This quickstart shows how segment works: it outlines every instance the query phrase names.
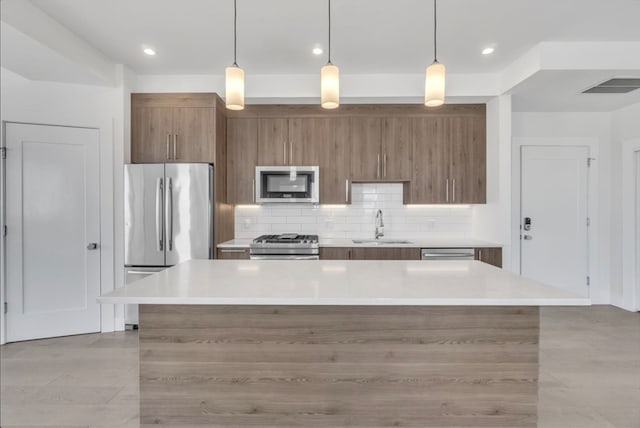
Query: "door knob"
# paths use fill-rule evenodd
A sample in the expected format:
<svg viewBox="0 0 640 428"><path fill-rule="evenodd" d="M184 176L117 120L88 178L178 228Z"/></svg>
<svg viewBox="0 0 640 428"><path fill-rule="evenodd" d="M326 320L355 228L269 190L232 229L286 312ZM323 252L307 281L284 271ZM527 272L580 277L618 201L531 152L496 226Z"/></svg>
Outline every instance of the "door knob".
<svg viewBox="0 0 640 428"><path fill-rule="evenodd" d="M523 235L523 239L526 240L531 240L534 238L530 235Z"/></svg>
<svg viewBox="0 0 640 428"><path fill-rule="evenodd" d="M98 249L98 243L90 243L87 245L87 249L90 250L94 250Z"/></svg>

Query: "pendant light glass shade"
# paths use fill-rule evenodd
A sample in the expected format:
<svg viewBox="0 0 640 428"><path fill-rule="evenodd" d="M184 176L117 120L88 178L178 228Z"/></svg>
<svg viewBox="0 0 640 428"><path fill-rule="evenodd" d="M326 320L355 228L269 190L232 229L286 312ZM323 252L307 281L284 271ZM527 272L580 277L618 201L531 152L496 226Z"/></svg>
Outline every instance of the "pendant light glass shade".
<svg viewBox="0 0 640 428"><path fill-rule="evenodd" d="M243 69L237 66L231 66L225 68L225 100L226 108L232 110L240 110L244 109L244 98L245 90L244 73Z"/></svg>
<svg viewBox="0 0 640 428"><path fill-rule="evenodd" d="M425 88L425 105L429 107L443 106L445 97L445 66L435 61L426 69Z"/></svg>
<svg viewBox="0 0 640 428"><path fill-rule="evenodd" d="M238 66L237 61L237 0L234 0L234 54L234 61L232 66L226 67L225 72L225 105L227 109L234 110L243 110L245 105L244 99L245 97L245 87L244 70Z"/></svg>
<svg viewBox="0 0 640 428"><path fill-rule="evenodd" d="M329 63L321 68L321 106L326 109L334 109L339 107L339 70L337 66Z"/></svg>

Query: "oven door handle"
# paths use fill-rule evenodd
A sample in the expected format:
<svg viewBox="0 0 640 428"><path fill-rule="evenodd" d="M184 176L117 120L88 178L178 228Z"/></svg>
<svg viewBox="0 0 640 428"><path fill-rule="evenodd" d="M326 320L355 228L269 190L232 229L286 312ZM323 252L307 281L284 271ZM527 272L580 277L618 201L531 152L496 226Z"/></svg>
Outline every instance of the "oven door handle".
<svg viewBox="0 0 640 428"><path fill-rule="evenodd" d="M250 260L319 260L319 255L250 255Z"/></svg>

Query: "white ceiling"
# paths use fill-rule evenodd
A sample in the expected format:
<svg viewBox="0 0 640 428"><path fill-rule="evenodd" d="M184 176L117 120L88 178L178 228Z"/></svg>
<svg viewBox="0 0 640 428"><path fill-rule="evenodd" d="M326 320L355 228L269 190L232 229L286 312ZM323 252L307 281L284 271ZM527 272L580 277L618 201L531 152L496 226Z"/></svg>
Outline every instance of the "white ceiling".
<svg viewBox="0 0 640 428"><path fill-rule="evenodd" d="M640 89L627 94L581 94L584 89L612 77L640 77L640 0L441 0L438 4L438 59L447 66L447 103L474 100L481 102L506 92L512 94L514 111L611 111L640 102ZM140 91L214 91L224 94L223 69L233 62L233 0L1 0L2 66L29 79L112 86L117 84L119 64L127 65L135 82L131 87ZM340 67L343 102L421 102L424 82L424 68L433 60L433 2L429 0L332 0L332 61ZM326 62L327 0L238 0L238 62L247 74L247 95L249 102L318 102L318 69ZM152 58L141 53L144 46L155 48L157 55ZM494 54L485 57L479 52L488 45L497 48ZM310 52L315 45L325 48L325 54L316 57Z"/></svg>
<svg viewBox="0 0 640 428"><path fill-rule="evenodd" d="M233 0L32 0L34 4L117 63L123 63L139 74L221 74L224 67L232 63L233 19ZM533 46L544 41L640 41L640 0L445 0L438 3L439 37L439 58L451 73L498 73ZM432 2L423 0L333 0L333 43L332 60L346 74L420 73L432 60ZM315 44L326 46L327 28L327 2L323 0L238 0L238 62L249 74L314 74L326 60L326 56L316 57L310 53ZM147 57L140 52L143 44L157 49L157 57ZM479 52L488 45L496 46L495 54L483 57Z"/></svg>

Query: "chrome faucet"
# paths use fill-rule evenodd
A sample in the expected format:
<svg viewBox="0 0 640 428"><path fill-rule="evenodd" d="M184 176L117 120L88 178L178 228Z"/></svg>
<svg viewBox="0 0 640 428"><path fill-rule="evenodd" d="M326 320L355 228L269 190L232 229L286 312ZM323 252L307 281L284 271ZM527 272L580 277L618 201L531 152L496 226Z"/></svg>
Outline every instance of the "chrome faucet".
<svg viewBox="0 0 640 428"><path fill-rule="evenodd" d="M375 238L376 240L383 236L384 236L384 234L383 227L384 229L383 215L382 210L378 209L376 214L375 221Z"/></svg>

